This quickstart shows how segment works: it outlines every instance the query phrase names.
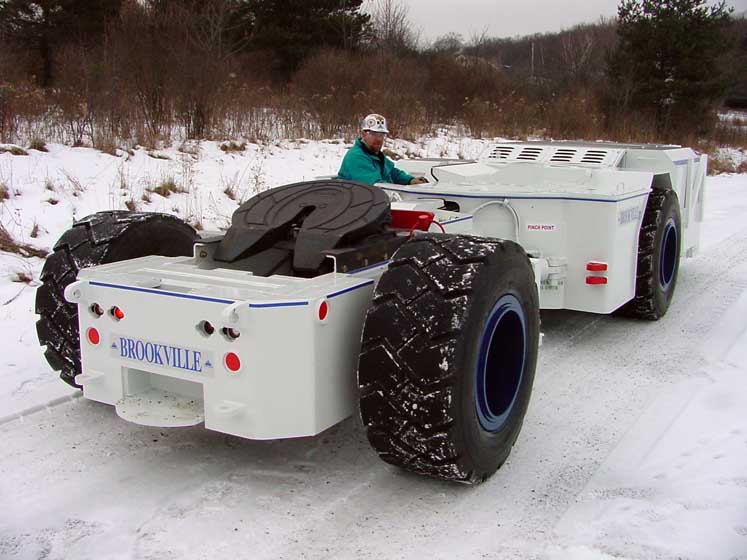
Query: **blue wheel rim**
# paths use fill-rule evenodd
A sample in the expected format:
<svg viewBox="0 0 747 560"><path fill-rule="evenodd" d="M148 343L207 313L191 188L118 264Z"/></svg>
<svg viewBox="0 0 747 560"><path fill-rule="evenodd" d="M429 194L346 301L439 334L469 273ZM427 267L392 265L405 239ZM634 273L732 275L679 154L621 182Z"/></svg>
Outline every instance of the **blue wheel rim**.
<svg viewBox="0 0 747 560"><path fill-rule="evenodd" d="M659 261L659 280L662 290L667 290L674 279L677 261L678 243L678 239L677 232L674 220L671 219L666 222L663 235Z"/></svg>
<svg viewBox="0 0 747 560"><path fill-rule="evenodd" d="M526 357L527 335L525 314L519 300L511 294L506 294L496 302L490 314L481 338L476 374L475 393L476 412L481 426L485 430L492 433L500 431L503 427L516 402L523 377Z"/></svg>

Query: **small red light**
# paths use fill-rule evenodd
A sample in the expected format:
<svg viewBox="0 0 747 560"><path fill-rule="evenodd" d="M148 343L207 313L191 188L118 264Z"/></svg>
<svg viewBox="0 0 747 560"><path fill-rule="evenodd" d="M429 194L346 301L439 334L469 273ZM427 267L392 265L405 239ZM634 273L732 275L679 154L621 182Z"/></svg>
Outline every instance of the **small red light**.
<svg viewBox="0 0 747 560"><path fill-rule="evenodd" d="M599 262L592 262L587 263L586 268L587 271L596 272L603 272L608 270L608 266L607 263Z"/></svg>
<svg viewBox="0 0 747 560"><path fill-rule="evenodd" d="M227 369L232 372L237 372L241 367L241 363L240 359L237 354L233 353L234 352L230 352L225 355L224 360L224 364Z"/></svg>
<svg viewBox="0 0 747 560"><path fill-rule="evenodd" d="M112 307L110 311L111 315L117 319L118 320L122 320L125 316L124 312L119 308L115 306L113 307Z"/></svg>
<svg viewBox="0 0 747 560"><path fill-rule="evenodd" d="M89 342L93 345L98 345L100 342L100 337L99 333L96 329L91 327L87 331L87 337Z"/></svg>
<svg viewBox="0 0 747 560"><path fill-rule="evenodd" d="M606 285L608 281L606 277L598 276L587 276L586 279L586 283L590 285Z"/></svg>
<svg viewBox="0 0 747 560"><path fill-rule="evenodd" d="M318 316L320 321L324 321L328 314L329 308L327 301L322 301L318 309Z"/></svg>

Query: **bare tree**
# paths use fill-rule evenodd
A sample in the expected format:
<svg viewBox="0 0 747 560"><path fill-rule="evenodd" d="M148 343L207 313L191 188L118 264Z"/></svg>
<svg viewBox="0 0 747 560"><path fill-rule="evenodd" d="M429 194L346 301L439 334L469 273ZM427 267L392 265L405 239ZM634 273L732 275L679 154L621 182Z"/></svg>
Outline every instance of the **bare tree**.
<svg viewBox="0 0 747 560"><path fill-rule="evenodd" d="M589 78L590 68L594 46L594 37L591 29L580 26L569 32L562 35L561 40L560 58L564 66L564 72L570 80L585 80Z"/></svg>
<svg viewBox="0 0 747 560"><path fill-rule="evenodd" d="M374 45L387 52L400 53L416 50L420 39L420 33L414 29L408 17L409 9L404 0L371 0L370 5L366 8L371 17L374 35L372 41Z"/></svg>

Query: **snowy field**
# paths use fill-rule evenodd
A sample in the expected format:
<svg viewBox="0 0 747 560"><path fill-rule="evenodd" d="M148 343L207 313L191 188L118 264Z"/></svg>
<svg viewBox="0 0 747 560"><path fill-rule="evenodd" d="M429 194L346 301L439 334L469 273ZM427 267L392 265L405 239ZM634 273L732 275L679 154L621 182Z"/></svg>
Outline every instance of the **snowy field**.
<svg viewBox="0 0 747 560"><path fill-rule="evenodd" d="M747 175L724 175L707 179L706 214L700 255L682 262L677 293L667 316L655 323L561 311L542 313L544 337L532 401L517 445L504 467L483 486L465 487L417 477L382 463L370 449L357 419L350 419L315 438L266 442L247 441L195 427L165 430L132 425L119 419L111 407L81 399L48 368L35 336L34 291L43 261L0 253L0 320L2 385L0 389L0 559L396 558L467 559L747 559ZM265 188L335 173L346 147L341 141L280 143L226 154L213 142L112 156L89 149L50 145L48 153L30 150L28 157L0 153L0 181L9 196L0 203L0 222L16 239L48 250L73 219L98 210L126 208L174 213L209 231L226 227L239 200ZM395 151L413 156L475 157L484 142L443 137L420 144L396 142ZM178 191L165 196L150 191L165 184Z"/></svg>

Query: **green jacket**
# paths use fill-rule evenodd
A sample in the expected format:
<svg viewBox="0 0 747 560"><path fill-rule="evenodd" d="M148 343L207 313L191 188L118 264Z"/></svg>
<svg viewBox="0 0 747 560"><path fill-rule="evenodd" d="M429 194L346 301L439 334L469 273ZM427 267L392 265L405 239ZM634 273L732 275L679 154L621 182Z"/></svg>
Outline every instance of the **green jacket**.
<svg viewBox="0 0 747 560"><path fill-rule="evenodd" d="M343 159L341 166L337 174L338 178L364 183L371 185L378 182L401 184L402 185L409 184L413 177L407 173L396 168L393 161L382 153L375 154L363 143L362 139L358 138Z"/></svg>

